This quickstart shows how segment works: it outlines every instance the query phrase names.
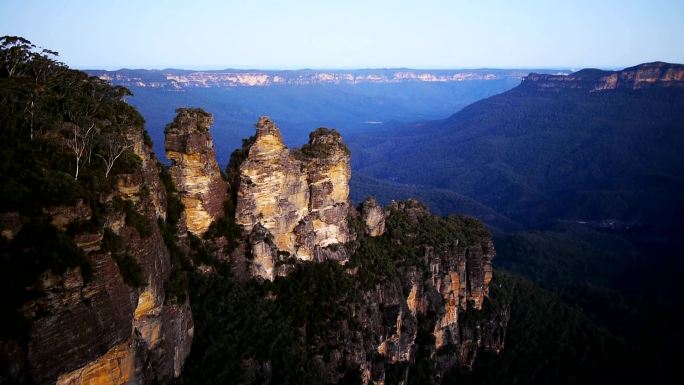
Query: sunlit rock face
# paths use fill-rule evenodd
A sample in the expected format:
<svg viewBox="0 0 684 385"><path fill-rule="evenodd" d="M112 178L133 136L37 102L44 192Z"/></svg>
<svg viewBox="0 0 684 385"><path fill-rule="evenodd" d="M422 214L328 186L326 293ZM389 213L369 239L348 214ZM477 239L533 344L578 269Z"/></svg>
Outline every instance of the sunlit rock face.
<svg viewBox="0 0 684 385"><path fill-rule="evenodd" d="M314 256L317 247L325 247L335 244L346 243L350 237L346 219L349 208L349 181L351 177L350 154L338 131L320 128L310 134L309 141L297 154L304 164L310 196L306 221L312 223L312 230L297 231L300 240L297 254L305 258Z"/></svg>
<svg viewBox="0 0 684 385"><path fill-rule="evenodd" d="M444 307L434 328L435 345L437 349L448 344L460 344L459 319L459 313L465 311L469 306L478 310L482 308L483 300L487 297L492 276L492 268L491 261L494 255L494 248L490 239L486 243L466 249L455 246L453 250L443 251L428 249L426 255L433 278L433 283L443 299Z"/></svg>
<svg viewBox="0 0 684 385"><path fill-rule="evenodd" d="M275 245L280 250L295 254L297 250L294 231L295 226L307 215L310 195L305 173L302 172L303 164L291 154L290 150L285 147L279 130L268 118L260 118L257 125L256 140L249 150L248 158L240 166L240 184L236 209L236 220L248 233L258 223L272 234Z"/></svg>
<svg viewBox="0 0 684 385"><path fill-rule="evenodd" d="M208 228L213 221L223 215L223 203L226 198L227 184L223 179L216 160L213 142L209 129L213 121L212 116L200 109L188 109L182 108L177 110L177 115L172 123L165 128L165 144L167 157L172 163L170 171L174 183L185 209L181 225L186 227L188 231L196 235L202 235Z"/></svg>
<svg viewBox="0 0 684 385"><path fill-rule="evenodd" d="M59 377L56 383L58 385L75 385L86 384L109 385L121 385L130 383L134 380L135 358L135 352L134 345L130 340L114 347L102 356L84 367Z"/></svg>
<svg viewBox="0 0 684 385"><path fill-rule="evenodd" d="M323 249L329 246L348 241L349 233L346 220L349 204L349 189L348 184L351 174L349 162L349 152L337 131L320 128L312 133L308 144L299 150L290 150L284 145L279 128L268 117L261 117L256 126L256 138L249 150L248 157L240 167L240 184L237 196L236 220L248 234L258 224L270 233L276 250L303 260L322 259L345 260L342 256ZM272 279L268 273L264 278ZM258 268L252 271L266 271Z"/></svg>

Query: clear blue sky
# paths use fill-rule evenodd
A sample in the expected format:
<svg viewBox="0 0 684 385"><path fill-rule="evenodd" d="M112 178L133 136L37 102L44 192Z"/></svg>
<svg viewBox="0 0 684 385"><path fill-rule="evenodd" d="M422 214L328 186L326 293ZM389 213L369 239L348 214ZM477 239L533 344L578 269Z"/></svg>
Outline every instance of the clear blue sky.
<svg viewBox="0 0 684 385"><path fill-rule="evenodd" d="M332 68L405 67L423 68L524 67L621 67L656 60L684 63L684 0L587 0L571 1L514 0L330 1L277 1L273 0L231 1L187 0L183 1L107 0L0 0L0 35L20 35L43 47L59 51L62 62L78 68L228 68Z"/></svg>

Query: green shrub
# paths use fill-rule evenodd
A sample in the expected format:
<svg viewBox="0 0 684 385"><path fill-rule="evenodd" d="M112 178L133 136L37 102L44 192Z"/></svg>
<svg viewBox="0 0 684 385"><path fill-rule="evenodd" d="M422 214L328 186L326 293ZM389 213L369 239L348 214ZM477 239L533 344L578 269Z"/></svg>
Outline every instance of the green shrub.
<svg viewBox="0 0 684 385"><path fill-rule="evenodd" d="M181 201L170 174L168 168L160 165L159 172L160 179L166 191L167 202L167 210L166 223L170 228L174 229L176 228L184 210L184 206Z"/></svg>
<svg viewBox="0 0 684 385"><path fill-rule="evenodd" d="M208 248L204 241L192 233L188 232L187 235L190 247L190 256L196 265L202 264L209 265L214 265L216 261L212 253Z"/></svg>
<svg viewBox="0 0 684 385"><path fill-rule="evenodd" d="M135 288L144 286L145 282L141 268L133 256L127 253L124 243L121 237L108 228L105 228L101 245L103 250L109 251L114 259L125 282L130 286Z"/></svg>
<svg viewBox="0 0 684 385"><path fill-rule="evenodd" d="M134 288L145 286L146 283L140 266L137 262L134 257L127 253L120 253L111 255L116 262L120 272L125 282L130 286Z"/></svg>
<svg viewBox="0 0 684 385"><path fill-rule="evenodd" d="M128 200L124 200L123 203L125 215L125 222L127 226L130 226L136 229L140 236L144 238L150 236L152 233L152 225L149 219L144 215L139 213L135 208L132 202Z"/></svg>
<svg viewBox="0 0 684 385"><path fill-rule="evenodd" d="M241 228L235 221L235 210L232 200L229 199L224 202L224 216L214 221L210 226L203 236L206 239L215 239L224 235L228 241L231 248L235 246L237 240L241 236L242 232Z"/></svg>
<svg viewBox="0 0 684 385"><path fill-rule="evenodd" d="M239 171L241 164L247 159L251 146L256 142L256 136L254 135L242 140L242 147L233 151L230 156L229 162L226 168L226 173L231 189L231 201L236 202L237 193L240 183L240 175Z"/></svg>
<svg viewBox="0 0 684 385"><path fill-rule="evenodd" d="M110 174L110 176L118 174L130 174L135 172L141 168L142 164L142 159L138 155L134 153L132 149L127 149L123 154L116 162Z"/></svg>
<svg viewBox="0 0 684 385"><path fill-rule="evenodd" d="M174 301L177 303L184 303L187 295L189 283L188 278L188 273L181 269L173 269L171 275L169 279L165 285L165 290L167 301Z"/></svg>
<svg viewBox="0 0 684 385"><path fill-rule="evenodd" d="M143 136L144 144L148 147L152 148L153 147L153 143L152 139L149 134L147 130L143 130Z"/></svg>
<svg viewBox="0 0 684 385"><path fill-rule="evenodd" d="M109 228L105 228L102 241L101 242L101 246L104 251L108 251L113 254L117 253L121 253L124 249L124 245L122 239L119 235L115 233Z"/></svg>
<svg viewBox="0 0 684 385"><path fill-rule="evenodd" d="M321 354L324 360L328 359L332 346L327 343L336 339L342 326L360 334L362 326L353 320L353 306L359 299L353 277L349 276L338 263L301 263L288 277L279 277L273 282L238 282L228 270L219 275L206 276L199 274L190 274L190 296L195 324L195 335L192 352L186 363L181 381L188 384L219 383L262 383L266 379L259 378L262 363L270 362L271 384L295 384L314 383L320 376L315 366L311 365L311 359L314 354ZM350 364L342 364L339 369L344 375L346 383L358 383L358 368ZM249 362L256 366L256 375L250 373Z"/></svg>
<svg viewBox="0 0 684 385"><path fill-rule="evenodd" d="M166 300L181 303L185 301L187 295L189 282L188 271L193 269L188 258L178 245L178 224L182 215L184 208L167 167L159 165L159 175L166 192L166 202L167 210L166 221L158 217L158 226L171 257L171 275L165 285ZM209 260L211 256L207 253L202 243L202 249L196 253L195 258L199 261ZM202 242L193 235L189 242L200 243Z"/></svg>
<svg viewBox="0 0 684 385"><path fill-rule="evenodd" d="M32 266L24 272L33 275L49 269L59 274L72 267L81 266L84 278L89 278L91 269L90 264L72 238L49 223L49 219L45 217L38 217L23 226L11 244L17 254L24 254L25 262Z"/></svg>
<svg viewBox="0 0 684 385"><path fill-rule="evenodd" d="M301 147L300 153L310 158L321 158L329 155L336 151L341 151L347 155L351 154L350 150L343 141L340 134L336 130L320 127L309 134L309 142ZM316 142L316 139L322 136L332 136L333 140L330 142L324 142L320 141Z"/></svg>

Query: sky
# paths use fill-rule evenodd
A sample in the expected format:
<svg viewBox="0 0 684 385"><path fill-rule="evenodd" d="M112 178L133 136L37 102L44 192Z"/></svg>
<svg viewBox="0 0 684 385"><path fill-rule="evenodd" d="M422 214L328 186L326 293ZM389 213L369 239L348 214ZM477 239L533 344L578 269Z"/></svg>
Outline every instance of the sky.
<svg viewBox="0 0 684 385"><path fill-rule="evenodd" d="M422 68L620 68L650 61L684 62L684 0L516 0L424 0L420 1L348 0L289 0L215 1L207 0L164 1L126 0L0 0L0 35L19 35L39 46L58 51L62 62L81 69L156 68L218 69L225 68L285 69L308 68L376 68L399 67Z"/></svg>

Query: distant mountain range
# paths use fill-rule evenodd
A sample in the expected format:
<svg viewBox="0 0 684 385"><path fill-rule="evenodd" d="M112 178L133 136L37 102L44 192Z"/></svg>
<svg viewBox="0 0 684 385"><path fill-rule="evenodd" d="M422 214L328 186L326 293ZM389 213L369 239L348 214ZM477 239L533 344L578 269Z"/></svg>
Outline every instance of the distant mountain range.
<svg viewBox="0 0 684 385"><path fill-rule="evenodd" d="M257 87L291 85L386 83L425 82L458 82L480 80L523 79L531 70L517 69L473 69L451 70L420 70L404 68L389 69L329 70L304 69L300 70L240 70L234 69L203 71L172 69L157 70L123 69L114 71L94 70L85 71L91 74L110 81L115 84L131 87L144 87L178 89L198 87L206 88L217 87ZM568 70L540 70L544 73L569 74Z"/></svg>
<svg viewBox="0 0 684 385"><path fill-rule="evenodd" d="M620 89L640 89L652 87L658 88L679 87L684 87L684 72L681 65L661 62L646 63L618 71L607 71L596 69L584 69L567 75L557 74L533 73L527 76L522 86L537 89L558 90L568 88L584 89L591 92Z"/></svg>
<svg viewBox="0 0 684 385"><path fill-rule="evenodd" d="M681 353L684 291L677 284L684 266L680 253L684 246L684 80L684 65L654 62L614 71L586 69L568 75L530 74L517 87L469 105L446 119L383 127L346 136L353 151L351 188L357 200L372 194L385 202L417 195L441 213L468 213L489 223L497 253L493 266L518 274L555 293L607 331L625 341L635 352L627 354L639 358L638 375L627 382L664 383L684 357ZM501 359L475 369L471 384L504 383L517 376L521 357L529 357L530 349L513 354L507 349ZM535 381L524 380L519 383L557 383L537 376ZM631 365L618 358L621 373ZM591 377L599 383L615 381ZM537 361L530 368L540 367Z"/></svg>
<svg viewBox="0 0 684 385"><path fill-rule="evenodd" d="M128 88L135 94L127 101L138 108L146 120L146 126L155 144L155 152L163 158L163 129L175 116L175 110L180 107L202 107L214 115L215 122L212 128L219 162L223 165L227 163L230 152L241 146L241 140L252 133L252 125L260 115L268 115L278 122L291 146L304 144L311 130L320 126L336 128L345 135L357 131L362 132L396 126L396 122L405 122L443 118L478 100L503 92L517 86L530 71L521 69L425 70L403 69L327 70L303 70L281 71L246 70L195 71L174 69L156 70L123 69L115 71L91 70L89 74ZM535 70L547 74L569 73L563 70Z"/></svg>
<svg viewBox="0 0 684 385"><path fill-rule="evenodd" d="M565 76L532 73L518 86L506 92L474 103L446 119L380 130L349 136L350 146L359 148L353 159L356 172L395 183L417 185L427 189L449 190L473 199L524 226L537 225L553 218L588 220L616 219L634 223L664 221L681 195L684 179L684 66L676 64L648 63L618 71L584 70Z"/></svg>

